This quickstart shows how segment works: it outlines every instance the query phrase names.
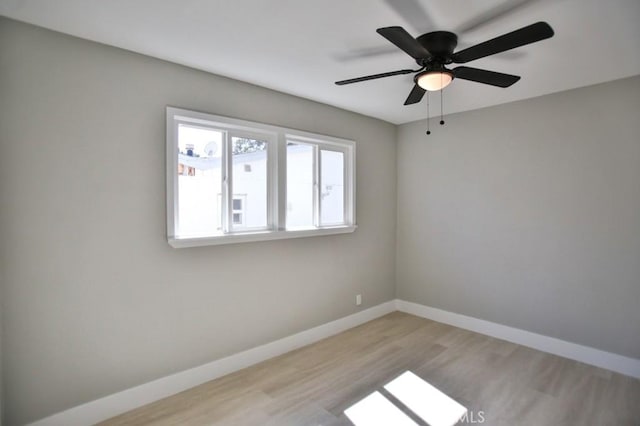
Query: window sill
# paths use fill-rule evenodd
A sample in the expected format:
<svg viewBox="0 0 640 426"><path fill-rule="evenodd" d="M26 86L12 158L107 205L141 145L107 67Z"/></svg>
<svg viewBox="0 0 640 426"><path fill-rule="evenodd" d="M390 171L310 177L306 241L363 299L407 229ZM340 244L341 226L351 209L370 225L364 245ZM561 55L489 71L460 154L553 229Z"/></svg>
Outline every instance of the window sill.
<svg viewBox="0 0 640 426"><path fill-rule="evenodd" d="M174 248L181 248L218 245L251 242L275 240L297 238L329 235L351 233L355 231L357 227L355 224L348 226L338 226L334 227L317 229L295 230L263 231L261 232L230 234L218 236L194 238L182 238L168 237L168 243Z"/></svg>

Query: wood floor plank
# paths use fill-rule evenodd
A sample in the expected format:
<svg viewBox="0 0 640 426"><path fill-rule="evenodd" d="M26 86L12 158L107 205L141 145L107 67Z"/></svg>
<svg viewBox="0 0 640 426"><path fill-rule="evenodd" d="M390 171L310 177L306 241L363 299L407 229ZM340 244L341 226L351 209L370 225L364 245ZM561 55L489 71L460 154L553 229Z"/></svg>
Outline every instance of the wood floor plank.
<svg viewBox="0 0 640 426"><path fill-rule="evenodd" d="M395 312L345 332L105 421L100 425L179 425L342 426L351 425L343 411L375 391L386 395L382 387L408 369L469 409L466 425L483 420L483 425L595 425L640 425L640 380L476 333L399 312ZM408 409L387 395L403 411Z"/></svg>

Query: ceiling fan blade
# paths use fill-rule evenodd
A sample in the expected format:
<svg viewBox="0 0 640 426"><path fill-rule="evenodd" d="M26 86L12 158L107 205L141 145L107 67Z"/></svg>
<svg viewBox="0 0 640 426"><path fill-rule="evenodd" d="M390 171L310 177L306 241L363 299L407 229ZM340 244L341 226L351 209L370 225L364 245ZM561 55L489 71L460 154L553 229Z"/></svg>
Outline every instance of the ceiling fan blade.
<svg viewBox="0 0 640 426"><path fill-rule="evenodd" d="M525 45L552 37L554 33L553 29L545 22L538 22L479 44L460 51L453 54L452 58L454 63L464 63Z"/></svg>
<svg viewBox="0 0 640 426"><path fill-rule="evenodd" d="M406 100L405 99L404 105L408 105L418 103L421 101L426 91L426 90L421 87L417 84L415 84L409 95Z"/></svg>
<svg viewBox="0 0 640 426"><path fill-rule="evenodd" d="M517 82L521 77L518 76L480 69L462 66L453 69L455 77L458 78L491 85L505 88L510 86Z"/></svg>
<svg viewBox="0 0 640 426"><path fill-rule="evenodd" d="M386 27L377 29L377 32L398 47L415 59L419 59L428 58L430 55L428 51L413 37L405 30L402 27L396 26Z"/></svg>
<svg viewBox="0 0 640 426"><path fill-rule="evenodd" d="M415 30L421 33L423 33L434 30L436 26L424 7L420 4L418 0L384 0L385 3L391 8L406 22Z"/></svg>
<svg viewBox="0 0 640 426"><path fill-rule="evenodd" d="M502 17L520 8L537 0L509 0L499 4L463 23L456 28L455 32L459 34L470 31L487 24L492 21Z"/></svg>
<svg viewBox="0 0 640 426"><path fill-rule="evenodd" d="M360 82L370 80L382 78L392 76L417 72L417 71L409 69L400 70L396 71L377 74L350 79L338 81L335 82L336 85L343 85Z"/></svg>

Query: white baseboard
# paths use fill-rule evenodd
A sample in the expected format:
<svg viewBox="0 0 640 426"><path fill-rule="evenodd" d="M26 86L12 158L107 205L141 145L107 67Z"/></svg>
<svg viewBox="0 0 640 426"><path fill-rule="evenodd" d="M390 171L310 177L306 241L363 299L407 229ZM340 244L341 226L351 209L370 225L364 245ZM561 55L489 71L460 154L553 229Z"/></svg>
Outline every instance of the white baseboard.
<svg viewBox="0 0 640 426"><path fill-rule="evenodd" d="M260 346L181 372L83 404L34 422L30 426L82 426L91 425L147 404L175 394L206 382L239 370L339 333L392 312L396 310L396 301L390 301L348 316Z"/></svg>
<svg viewBox="0 0 640 426"><path fill-rule="evenodd" d="M490 336L588 364L603 368L636 378L640 378L640 360L565 341L523 330L479 319L427 306L401 300L396 300L396 308L400 311Z"/></svg>

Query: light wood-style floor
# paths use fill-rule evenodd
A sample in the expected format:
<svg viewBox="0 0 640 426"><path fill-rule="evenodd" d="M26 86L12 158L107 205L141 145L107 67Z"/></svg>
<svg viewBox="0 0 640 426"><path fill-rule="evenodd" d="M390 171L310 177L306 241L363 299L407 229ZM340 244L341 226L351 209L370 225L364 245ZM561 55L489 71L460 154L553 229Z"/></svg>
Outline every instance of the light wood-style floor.
<svg viewBox="0 0 640 426"><path fill-rule="evenodd" d="M410 370L465 406L475 417L467 416L467 424L484 419L484 425L530 425L534 426L589 425L605 426L640 425L640 380L472 332L406 314L395 312L340 334L213 381L106 421L102 425L256 425L264 426L313 425L351 425L343 411L405 371ZM412 415L419 424L426 424Z"/></svg>

